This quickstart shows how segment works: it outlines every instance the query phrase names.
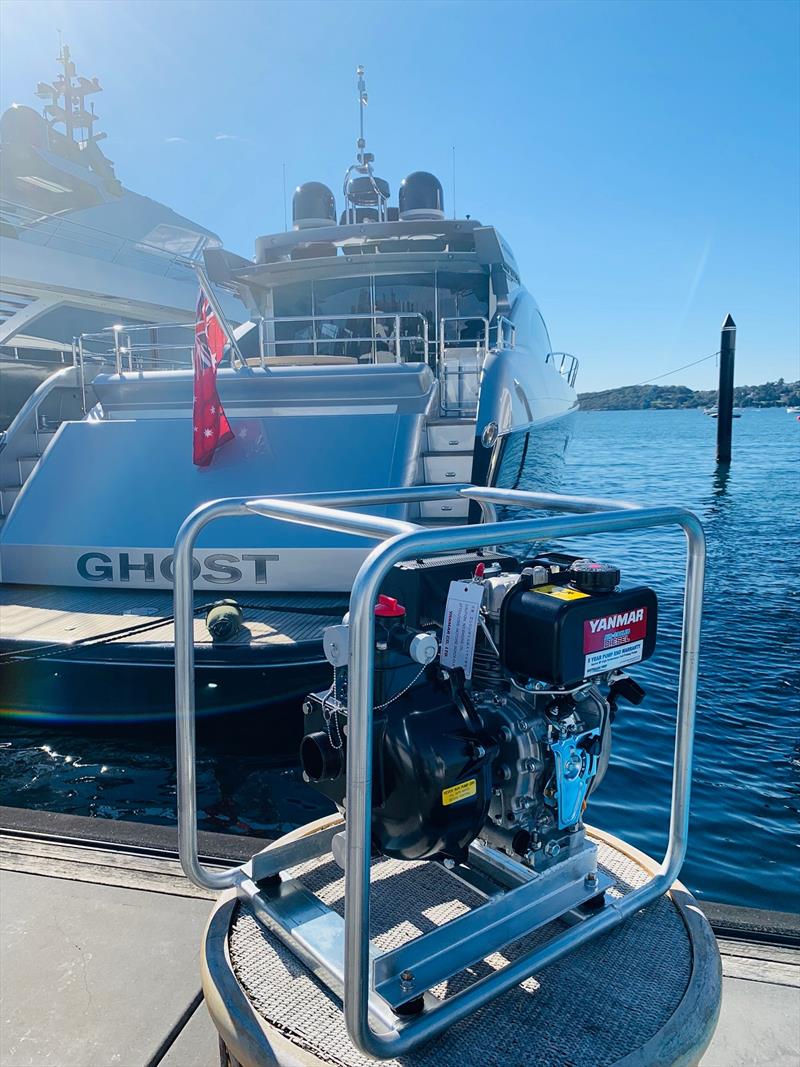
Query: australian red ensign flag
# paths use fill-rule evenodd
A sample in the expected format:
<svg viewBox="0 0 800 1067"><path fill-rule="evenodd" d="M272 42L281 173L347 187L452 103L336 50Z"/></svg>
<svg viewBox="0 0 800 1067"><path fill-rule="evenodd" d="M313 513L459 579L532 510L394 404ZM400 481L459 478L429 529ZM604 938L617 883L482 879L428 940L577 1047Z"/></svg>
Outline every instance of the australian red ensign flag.
<svg viewBox="0 0 800 1067"><path fill-rule="evenodd" d="M194 377L193 426L193 461L195 465L204 467L209 465L218 446L232 439L234 435L219 399L216 380L217 366L223 357L225 338L224 332L205 295L201 292L197 305L193 357Z"/></svg>

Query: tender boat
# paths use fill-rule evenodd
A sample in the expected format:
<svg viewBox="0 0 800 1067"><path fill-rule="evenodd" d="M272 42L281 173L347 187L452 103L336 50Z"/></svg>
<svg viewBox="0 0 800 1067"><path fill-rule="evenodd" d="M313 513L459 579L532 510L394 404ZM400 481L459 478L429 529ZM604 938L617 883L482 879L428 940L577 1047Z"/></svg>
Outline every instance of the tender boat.
<svg viewBox="0 0 800 1067"><path fill-rule="evenodd" d="M703 413L708 416L715 419L718 418L718 411L716 407L708 409L705 409ZM741 418L741 412L734 410L731 417L734 418Z"/></svg>
<svg viewBox="0 0 800 1067"><path fill-rule="evenodd" d="M229 336L228 356L216 383L234 434L205 469L192 465L192 370L146 370L159 357L162 331L156 328L94 331L96 357L104 337L110 365L90 382L81 377L81 417L59 420L58 375L44 383L11 423L0 455L2 642L0 646L0 696L3 708L74 718L173 716L172 547L184 517L203 502L219 497L318 494L458 483L554 489L577 403L575 357L554 351L540 309L523 284L510 246L494 227L470 218L446 219L442 185L431 173L415 171L402 181L395 204L387 180L377 176L363 136L363 76L359 73L362 125L356 162L347 170L340 218L330 189L315 181L300 186L294 194L292 231L258 237L252 261L207 246L198 276ZM350 584L372 542L308 527L254 518L230 518L204 532L196 558L198 692L201 711L257 710L294 700L326 677L321 630L346 609ZM437 500L431 488L430 499L372 509L376 513L428 523L479 522L466 499ZM204 620L208 607L224 597L237 600L245 623L230 642L212 641ZM251 320L234 329L214 295L216 285L241 298ZM75 341L80 376L86 345Z"/></svg>

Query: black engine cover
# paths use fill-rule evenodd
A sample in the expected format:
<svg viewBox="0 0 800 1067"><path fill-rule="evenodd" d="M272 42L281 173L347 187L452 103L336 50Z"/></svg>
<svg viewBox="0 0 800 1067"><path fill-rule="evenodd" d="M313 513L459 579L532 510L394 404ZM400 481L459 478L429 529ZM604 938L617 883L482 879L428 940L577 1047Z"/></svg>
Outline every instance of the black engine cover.
<svg viewBox="0 0 800 1067"><path fill-rule="evenodd" d="M649 658L655 649L657 628L657 599L654 591L644 586L591 594L567 584L528 588L522 582L506 596L501 609L500 653L503 665L511 672L557 685L577 684L585 678L622 668Z"/></svg>

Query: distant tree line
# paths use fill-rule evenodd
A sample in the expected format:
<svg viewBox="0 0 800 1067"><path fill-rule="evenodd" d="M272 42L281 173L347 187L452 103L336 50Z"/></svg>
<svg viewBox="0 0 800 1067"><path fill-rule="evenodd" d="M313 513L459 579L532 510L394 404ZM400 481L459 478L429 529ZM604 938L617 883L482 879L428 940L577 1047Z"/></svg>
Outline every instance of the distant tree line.
<svg viewBox="0 0 800 1067"><path fill-rule="evenodd" d="M627 410L701 408L713 407L717 401L717 390L693 390L683 386L640 385L580 394L581 407L585 410ZM743 408L758 408L800 406L800 381L786 383L783 378L755 386L737 386L734 391L735 406Z"/></svg>

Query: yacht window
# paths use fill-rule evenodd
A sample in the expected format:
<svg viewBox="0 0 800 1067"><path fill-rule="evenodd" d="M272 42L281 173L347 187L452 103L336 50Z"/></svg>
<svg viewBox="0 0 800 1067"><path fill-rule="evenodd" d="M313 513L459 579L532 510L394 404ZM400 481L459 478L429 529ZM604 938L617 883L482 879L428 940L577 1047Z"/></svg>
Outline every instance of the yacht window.
<svg viewBox="0 0 800 1067"><path fill-rule="evenodd" d="M301 282L292 284L276 286L273 290L274 315L278 317L312 315L312 297L311 282Z"/></svg>
<svg viewBox="0 0 800 1067"><path fill-rule="evenodd" d="M300 321L284 322L276 322L275 327L276 354L284 356L303 355L311 353L312 325L311 317L313 313L311 282L301 282L276 287L273 291L273 313L276 319L289 318L300 318ZM308 319L304 321L301 317L307 315ZM310 346L303 345L307 341Z"/></svg>
<svg viewBox="0 0 800 1067"><path fill-rule="evenodd" d="M465 322L458 331L458 335L461 339L476 338L482 336L483 326L478 320L489 316L489 278L484 274L438 272L437 278L439 299L438 312L440 318L452 318L475 319L471 322ZM448 327L447 336L453 336L453 329Z"/></svg>
<svg viewBox="0 0 800 1067"><path fill-rule="evenodd" d="M468 320L447 325L448 336L468 341L482 337L484 327L480 319L490 317L489 277L482 273L436 272L330 279L276 286L273 290L273 313L276 319L294 318L299 321L275 323L276 350L279 355L304 354L303 342L308 342L308 350L320 354L364 358L374 351L397 352L395 315L404 316L400 322L400 351L402 360L425 359L424 328L426 321L430 345L436 342L440 318Z"/></svg>
<svg viewBox="0 0 800 1067"><path fill-rule="evenodd" d="M318 340L324 340L318 351L331 355L361 356L371 352L372 322L355 316L372 314L371 280L367 277L316 281L314 285L314 304Z"/></svg>
<svg viewBox="0 0 800 1067"><path fill-rule="evenodd" d="M377 276L375 280L375 309L377 314L396 315L422 315L427 322L429 337L432 341L436 334L436 288L433 273ZM401 354L404 359L424 357L424 326L422 318L404 318L400 320ZM393 340L396 323L390 318L377 321L376 329L383 327Z"/></svg>

